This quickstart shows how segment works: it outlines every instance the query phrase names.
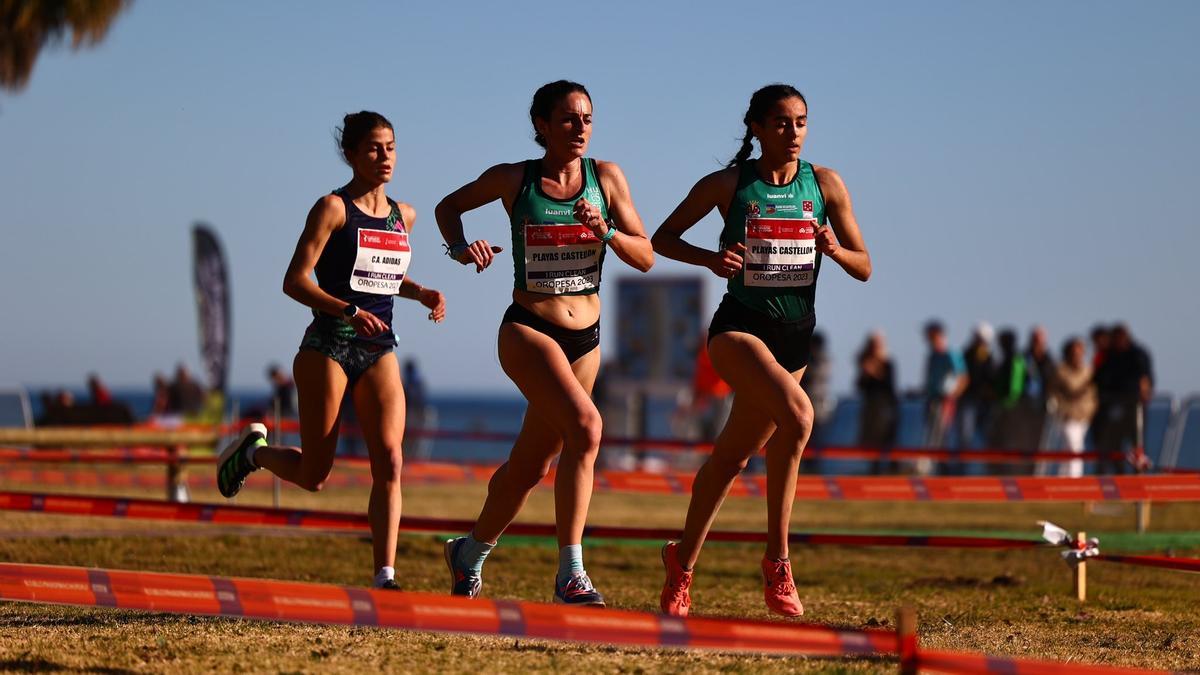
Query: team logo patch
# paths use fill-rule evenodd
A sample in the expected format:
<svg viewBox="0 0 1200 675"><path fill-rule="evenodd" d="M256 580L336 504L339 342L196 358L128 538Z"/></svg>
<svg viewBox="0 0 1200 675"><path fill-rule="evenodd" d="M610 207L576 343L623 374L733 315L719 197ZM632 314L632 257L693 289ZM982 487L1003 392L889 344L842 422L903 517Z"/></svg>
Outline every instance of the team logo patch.
<svg viewBox="0 0 1200 675"><path fill-rule="evenodd" d="M802 200L802 211L809 212L814 211L813 204L813 200Z"/></svg>
<svg viewBox="0 0 1200 675"><path fill-rule="evenodd" d="M757 216L761 215L760 207L758 201L749 201L746 206L748 216Z"/></svg>
<svg viewBox="0 0 1200 675"><path fill-rule="evenodd" d="M590 203L598 207L600 206L603 201L603 197L599 188L595 186L588 186L585 191L584 198Z"/></svg>

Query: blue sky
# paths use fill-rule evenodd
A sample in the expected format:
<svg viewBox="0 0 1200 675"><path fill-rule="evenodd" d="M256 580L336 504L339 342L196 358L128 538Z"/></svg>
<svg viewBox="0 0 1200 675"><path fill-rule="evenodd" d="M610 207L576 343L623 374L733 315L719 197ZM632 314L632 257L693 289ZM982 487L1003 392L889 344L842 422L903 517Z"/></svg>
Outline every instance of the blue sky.
<svg viewBox="0 0 1200 675"><path fill-rule="evenodd" d="M1025 331L1034 323L1046 324L1054 343L1099 321L1125 320L1154 355L1161 388L1178 394L1200 390L1196 253L1200 243L1193 198L1200 152L1200 2L780 3L746 11L728 2L614 2L580 6L527 3L346 3L141 0L118 20L106 41L95 50L44 50L27 90L0 94L0 283L0 384L75 384L93 369L113 384L140 386L181 359L198 367L194 301L190 284L189 226L198 219L215 225L233 267L233 385L259 387L268 361L290 363L309 314L279 291L305 213L319 195L347 181L330 133L346 111L378 109L395 122L400 162L389 193L418 209L411 275L449 295L448 321L432 326L413 303L396 302L400 352L417 356L434 391L514 391L495 361L494 331L509 300L511 261L506 257L480 277L441 258L432 210L440 198L493 164L536 156L526 111L535 87L562 76L584 82L593 94L596 126L590 154L622 165L647 228L653 230L699 178L735 152L751 91L774 80L795 84L809 97L811 126L804 157L839 170L850 189L876 272L864 286L829 265L818 286L818 323L830 336L836 360L835 391L849 390L854 352L869 329L886 331L904 386L919 382L923 350L917 329L931 315L944 318L958 344L979 319ZM506 240L506 217L497 203L467 217L469 236ZM714 215L691 230L691 241L713 246L720 226ZM651 274L687 273L689 268L660 259ZM605 278L636 273L612 259ZM710 278L706 303L714 308L722 288ZM604 339L611 348L615 312L607 313Z"/></svg>

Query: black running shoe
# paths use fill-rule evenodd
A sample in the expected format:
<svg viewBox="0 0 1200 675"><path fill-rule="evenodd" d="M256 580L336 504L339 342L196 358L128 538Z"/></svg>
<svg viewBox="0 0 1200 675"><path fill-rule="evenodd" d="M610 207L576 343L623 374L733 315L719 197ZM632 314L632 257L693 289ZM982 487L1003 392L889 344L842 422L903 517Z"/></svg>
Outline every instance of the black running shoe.
<svg viewBox="0 0 1200 675"><path fill-rule="evenodd" d="M446 541L444 545L444 557L451 576L452 586L451 591L452 595L474 598L478 596L481 590L482 582L481 577L470 570L459 567L456 563L458 549L466 542L466 537L458 537Z"/></svg>
<svg viewBox="0 0 1200 675"><path fill-rule="evenodd" d="M220 493L227 498L233 498L243 487L247 476L259 468L251 463L246 452L255 445L265 444L267 429L262 423L253 423L248 426L242 436L230 443L220 454L217 465L217 482Z"/></svg>
<svg viewBox="0 0 1200 675"><path fill-rule="evenodd" d="M402 589L400 587L394 579L388 579L382 584L376 587L377 589L382 590L391 590L398 591Z"/></svg>
<svg viewBox="0 0 1200 675"><path fill-rule="evenodd" d="M582 606L605 607L605 602L603 597L595 588L586 572L575 572L561 584L556 581L555 586L554 603Z"/></svg>

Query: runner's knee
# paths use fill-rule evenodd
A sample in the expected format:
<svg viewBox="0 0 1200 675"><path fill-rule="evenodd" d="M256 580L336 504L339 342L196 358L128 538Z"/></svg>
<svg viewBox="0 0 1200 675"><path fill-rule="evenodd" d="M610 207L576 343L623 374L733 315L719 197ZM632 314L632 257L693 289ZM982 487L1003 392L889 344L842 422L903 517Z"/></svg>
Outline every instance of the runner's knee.
<svg viewBox="0 0 1200 675"><path fill-rule="evenodd" d="M739 458L735 457L714 454L709 458L708 463L711 469L721 477L727 479L735 478L745 470L749 462L749 456Z"/></svg>
<svg viewBox="0 0 1200 675"><path fill-rule="evenodd" d="M321 475L311 475L303 474L297 482L298 486L305 490L316 493L321 491L325 485L328 474Z"/></svg>
<svg viewBox="0 0 1200 675"><path fill-rule="evenodd" d="M776 420L777 432L798 439L807 439L812 429L814 418L814 412L811 404L804 398L789 402L785 415L780 419Z"/></svg>
<svg viewBox="0 0 1200 675"><path fill-rule="evenodd" d="M390 447L377 458L373 458L371 462L371 474L374 482L399 482L401 478L403 460L401 446Z"/></svg>
<svg viewBox="0 0 1200 675"><path fill-rule="evenodd" d="M586 454L597 454L600 445L603 426L601 417L598 411L593 407L580 413L576 418L573 425L564 433L565 449Z"/></svg>
<svg viewBox="0 0 1200 675"><path fill-rule="evenodd" d="M530 490L540 484L549 474L552 464L552 458L539 462L525 462L515 463L510 460L507 472L507 479L519 489Z"/></svg>
<svg viewBox="0 0 1200 675"><path fill-rule="evenodd" d="M333 465L331 463L320 466L302 466L299 478L295 483L301 488L311 492L318 492L322 490L327 480Z"/></svg>

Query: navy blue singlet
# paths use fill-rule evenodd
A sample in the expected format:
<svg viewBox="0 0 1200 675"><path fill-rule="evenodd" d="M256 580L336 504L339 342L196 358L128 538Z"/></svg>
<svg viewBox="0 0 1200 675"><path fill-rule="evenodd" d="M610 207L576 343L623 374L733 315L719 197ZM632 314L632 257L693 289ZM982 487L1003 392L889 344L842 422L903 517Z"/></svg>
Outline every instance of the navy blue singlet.
<svg viewBox="0 0 1200 675"><path fill-rule="evenodd" d="M392 346L397 343L392 327L394 294L371 293L351 288L352 279L356 274L355 265L360 253L360 230L375 230L400 233L404 239L403 247L407 250L407 231L397 204L389 198L390 214L382 218L370 216L357 207L350 198L340 189L333 192L342 198L346 213L346 222L343 227L331 234L315 266L318 286L330 295L372 313L385 323L389 330L370 338L356 335L353 328L340 317L333 316L314 310L315 319L310 329L333 333L344 338L352 338L356 341ZM398 285L398 280L391 280L391 284Z"/></svg>

